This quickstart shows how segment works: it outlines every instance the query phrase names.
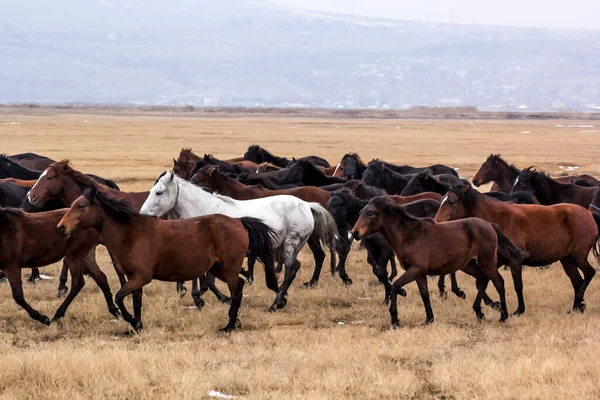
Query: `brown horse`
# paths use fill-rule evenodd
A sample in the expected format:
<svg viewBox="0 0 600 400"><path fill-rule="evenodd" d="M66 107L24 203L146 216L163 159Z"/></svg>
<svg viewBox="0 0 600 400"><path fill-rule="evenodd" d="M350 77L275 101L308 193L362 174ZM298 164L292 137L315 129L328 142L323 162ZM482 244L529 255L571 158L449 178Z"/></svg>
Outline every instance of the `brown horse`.
<svg viewBox="0 0 600 400"><path fill-rule="evenodd" d="M46 325L50 325L50 319L33 308L27 303L24 297L21 278L21 269L43 267L59 261L64 258L65 264L72 274L72 289L54 315L53 320L58 320L64 315L68 307L84 285L82 272L91 276L103 292L110 312L117 317L119 313L112 299L112 294L106 276L100 269L95 261L93 249L98 242L98 236L96 232L88 229L84 230L75 238L67 239L56 233L56 225L66 213L66 209L29 214L18 209L2 208L0 212L0 268L6 275L10 283L13 297L17 304L27 311L30 317Z"/></svg>
<svg viewBox="0 0 600 400"><path fill-rule="evenodd" d="M23 153L9 156L10 159L16 162L20 165L31 170L38 171L42 171L55 161L47 157L43 156L33 153Z"/></svg>
<svg viewBox="0 0 600 400"><path fill-rule="evenodd" d="M489 182L495 182L489 191L500 191L506 193L510 193L513 187L515 181L519 175L519 170L516 166L509 164L498 154L491 154L481 166L475 175L472 180L473 184L478 187ZM585 183L585 186L597 186L598 182L595 178L586 174L581 175L561 177L555 179L559 182L564 183L581 184Z"/></svg>
<svg viewBox="0 0 600 400"><path fill-rule="evenodd" d="M284 169L268 162L262 162L264 163L259 164L257 169L256 171L257 173L262 172L269 172L278 171L282 169Z"/></svg>
<svg viewBox="0 0 600 400"><path fill-rule="evenodd" d="M195 173L190 182L210 190L237 200L246 200L255 199L280 195L290 195L307 202L315 202L325 207L331 197L331 193L318 187L308 186L304 186L295 188L278 190L269 190L256 185L249 186L242 183L221 173L216 166L206 166ZM312 285L304 285L307 286L314 286L318 280L325 257L319 238L315 236L311 236L307 243L313 253L315 260L315 269L313 275ZM248 267L248 281L252 283L253 277L254 261L249 258ZM332 249L331 254L331 267L334 268L335 264L335 256ZM277 270L280 271L279 265Z"/></svg>
<svg viewBox="0 0 600 400"><path fill-rule="evenodd" d="M529 167L520 172L514 183L513 192L519 191L530 192L536 197L541 204L546 205L565 203L577 204L587 209L597 188L593 187L586 187L568 183L561 183L542 172L537 171L533 168Z"/></svg>
<svg viewBox="0 0 600 400"><path fill-rule="evenodd" d="M192 148L182 148L178 157L177 160L173 159L174 163L174 171L176 175L184 179L189 179L191 171L193 170L198 161L204 160L204 157L201 157L192 152ZM224 161L234 165L238 165L242 167L250 169L252 171L256 171L259 167L257 163L247 160L240 158Z"/></svg>
<svg viewBox="0 0 600 400"><path fill-rule="evenodd" d="M5 179L0 179L0 182L9 182L19 186L29 188L34 185L37 181L38 180L24 180L13 178L3 178Z"/></svg>
<svg viewBox="0 0 600 400"><path fill-rule="evenodd" d="M127 201L138 212L148 196L150 192L124 192L101 185L85 174L73 169L68 160L63 160L49 166L42 174L30 191L28 196L30 201L33 205L40 206L52 199L59 198L66 204L71 204L89 188L95 188L105 193L114 199ZM221 302L228 302L229 298L222 294L210 279L207 283L209 288ZM59 287L59 296L66 291L67 269L63 266ZM203 302L200 298L200 290L195 281L192 293L195 302L200 308ZM183 284L178 284L178 290L184 295L187 290ZM122 285L125 283L124 277L117 268L117 273Z"/></svg>
<svg viewBox="0 0 600 400"><path fill-rule="evenodd" d="M464 218L477 217L497 225L518 247L525 250L529 255L522 261L525 266L543 266L560 261L573 286L574 294L573 310L585 311L584 295L587 287L596 273L588 261L590 250L596 249L598 241L598 227L588 210L572 204L559 204L551 206L511 204L500 202L483 195L468 185L453 187L444 199L436 217L436 221L449 221ZM519 303L515 314L522 314L525 310L521 265L510 265L512 275ZM596 258L599 263L600 259L595 251ZM583 280L578 270L583 273Z"/></svg>
<svg viewBox="0 0 600 400"><path fill-rule="evenodd" d="M510 260L511 263L520 263L525 255L508 240L498 228L480 219L473 218L437 224L432 218L417 218L404 211L402 206L395 205L388 196L374 197L361 212L359 219L353 228L353 237L357 239L377 232L382 234L395 253L405 271L392 285L390 312L393 327L399 326L397 307L397 295L400 289L407 284L416 280L426 313L426 324L435 320L430 304L427 275L443 275L461 270L475 277L478 291L473 307L478 319L483 319L481 304L489 280L491 280L499 294L501 306L501 323L508 318L505 295L504 281L498 271L498 258Z"/></svg>
<svg viewBox="0 0 600 400"><path fill-rule="evenodd" d="M68 236L76 230L90 228L98 231L100 239L115 258L122 273L127 275L128 280L115 296L115 300L125 320L138 332L143 326L141 312L143 287L154 279L176 282L195 279L209 272L228 285L232 300L229 312L229 322L222 331L233 331L239 324L237 317L242 298L244 282L240 275L247 252L264 261L267 286L274 291L279 291L273 265L273 257L271 243L272 230L259 220L252 218L236 219L217 214L183 220L173 220L167 221L139 214L126 202L109 197L94 186L87 190L76 201L56 226L59 233ZM134 293L134 317L129 313L124 304L124 297Z"/></svg>

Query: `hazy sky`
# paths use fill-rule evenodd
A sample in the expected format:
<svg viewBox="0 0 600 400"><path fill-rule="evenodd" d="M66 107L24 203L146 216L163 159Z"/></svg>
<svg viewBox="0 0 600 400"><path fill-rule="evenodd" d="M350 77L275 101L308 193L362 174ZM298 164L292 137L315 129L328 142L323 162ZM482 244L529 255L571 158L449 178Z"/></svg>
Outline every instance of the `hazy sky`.
<svg viewBox="0 0 600 400"><path fill-rule="evenodd" d="M570 28L600 29L600 0L497 0L493 1L485 0L415 0L411 1L397 0L270 0L274 3L296 7L328 12L339 12L349 14L399 19L472 24L487 24L557 28L561 27Z"/></svg>

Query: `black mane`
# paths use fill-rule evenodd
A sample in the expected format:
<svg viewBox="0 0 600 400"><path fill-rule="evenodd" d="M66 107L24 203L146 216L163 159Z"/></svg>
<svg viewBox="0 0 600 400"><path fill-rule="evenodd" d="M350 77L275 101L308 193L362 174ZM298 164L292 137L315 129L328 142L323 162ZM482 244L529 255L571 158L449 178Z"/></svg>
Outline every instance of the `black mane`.
<svg viewBox="0 0 600 400"><path fill-rule="evenodd" d="M128 201L124 200L119 200L108 196L102 192L92 189L87 189L83 192L83 196L92 203L101 205L104 211L117 221L118 223L129 224L133 218L139 215L132 207Z"/></svg>
<svg viewBox="0 0 600 400"><path fill-rule="evenodd" d="M519 175L520 171L514 164L510 164L502 158L500 154L491 154L487 159L486 161L493 161L498 162L511 170L514 174Z"/></svg>
<svg viewBox="0 0 600 400"><path fill-rule="evenodd" d="M432 218L420 218L415 216L411 214L406 211L404 206L393 203L389 196L378 196L370 200L369 204L374 206L382 212L388 215L393 216L398 224L403 225L407 222L417 222L436 223Z"/></svg>

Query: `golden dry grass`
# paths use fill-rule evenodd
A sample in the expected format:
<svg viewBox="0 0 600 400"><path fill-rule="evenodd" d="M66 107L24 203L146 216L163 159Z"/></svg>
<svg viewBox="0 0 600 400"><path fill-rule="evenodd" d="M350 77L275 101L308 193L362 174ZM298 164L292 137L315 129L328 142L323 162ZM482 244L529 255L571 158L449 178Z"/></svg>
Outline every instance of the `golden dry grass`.
<svg viewBox="0 0 600 400"><path fill-rule="evenodd" d="M111 319L99 291L90 279L60 325L42 327L14 304L7 284L0 285L0 392L1 398L206 398L209 389L249 399L322 398L448 398L465 399L524 398L598 398L600 394L600 292L597 281L591 284L587 297L588 311L583 315L566 315L573 300L570 285L559 264L547 270L526 269L524 274L527 315L498 324L498 313L487 308L487 322L477 324L471 305L475 290L472 279L461 273L459 280L469 299L439 298L434 281L429 281L436 323L423 328L424 312L415 284L407 286L408 296L399 300L402 329L389 331L389 313L382 304L383 292L367 266L365 253L356 248L349 259L348 271L356 283L348 288L324 271L318 289L308 290L299 288L311 275L313 263L309 253L301 253L302 269L290 292L287 308L275 314L265 312L272 300L259 271L255 285L246 288L240 315L243 329L229 336L215 332L226 323L227 306L218 303L211 294L204 295L208 305L201 312L184 308L192 304L189 296L179 300L171 283L154 282L145 289L144 308L145 332L133 338L122 338L127 323ZM600 175L598 148L600 134L595 127L556 127L578 122L468 121L417 121L247 117L229 118L196 118L57 114L47 116L17 115L0 113L0 136L3 153L38 152L57 159L70 158L77 169L114 179L126 190L147 190L183 146L225 158L242 155L249 143L258 143L278 154L299 156L317 154L336 162L347 151L356 151L366 160L377 157L394 162L421 165L440 162L459 167L462 175L470 178L489 152L500 153L519 166L535 165L555 173L560 165L579 165L580 171ZM25 287L29 303L51 315L61 302L55 298L57 279ZM118 282L103 248L98 259L115 289ZM514 292L507 290L510 309L516 306ZM58 264L45 268L44 273L58 275ZM504 272L509 290L511 278Z"/></svg>

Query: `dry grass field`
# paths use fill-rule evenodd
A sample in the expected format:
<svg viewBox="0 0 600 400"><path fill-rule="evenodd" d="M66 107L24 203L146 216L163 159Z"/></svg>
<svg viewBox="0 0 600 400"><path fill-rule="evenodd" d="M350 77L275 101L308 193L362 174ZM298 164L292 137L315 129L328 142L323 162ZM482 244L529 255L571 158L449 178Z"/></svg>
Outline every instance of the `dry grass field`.
<svg viewBox="0 0 600 400"><path fill-rule="evenodd" d="M275 314L265 312L272 300L259 267L255 285L246 287L240 315L242 329L230 335L216 333L226 322L227 306L218 303L211 294L205 294L206 306L202 311L186 308L193 303L189 295L180 300L173 283L153 282L145 290L144 309L145 331L131 339L122 336L128 325L109 316L101 294L90 279L60 324L46 327L30 319L12 300L8 284L0 284L0 398L170 398L207 399L210 389L245 399L395 399L600 398L600 282L592 281L586 300L588 311L583 315L566 315L573 301L569 281L558 264L546 270L526 269L524 275L527 314L500 325L498 312L486 309L487 321L478 323L470 306L475 294L473 279L461 273L458 281L467 294L467 300L437 297L437 286L430 280L435 323L423 328L424 310L415 284L407 286L408 296L398 301L402 329L390 330L389 314L382 302L384 293L366 263L366 253L355 247L346 267L355 284L348 288L324 271L318 288L308 290L300 287L312 274L312 256L303 250L301 271L290 291L287 308ZM58 159L69 158L77 169L116 180L124 190L148 190L183 146L224 158L242 155L249 144L258 143L277 154L293 156L316 154L336 163L345 152L356 151L366 160L376 157L393 162L420 165L437 162L459 167L461 176L469 178L492 151L521 167L533 165L553 173L561 172L559 166L576 165L580 171L600 176L600 127L589 121L461 121L389 120L257 117L213 118L58 113L54 115L13 114L0 113L1 151L10 154L33 151ZM25 286L25 295L32 305L50 316L61 302L56 297L56 279ZM99 262L115 290L118 283L104 249L99 249ZM504 270L510 312L517 306L510 277ZM43 273L58 276L59 264L44 268Z"/></svg>

